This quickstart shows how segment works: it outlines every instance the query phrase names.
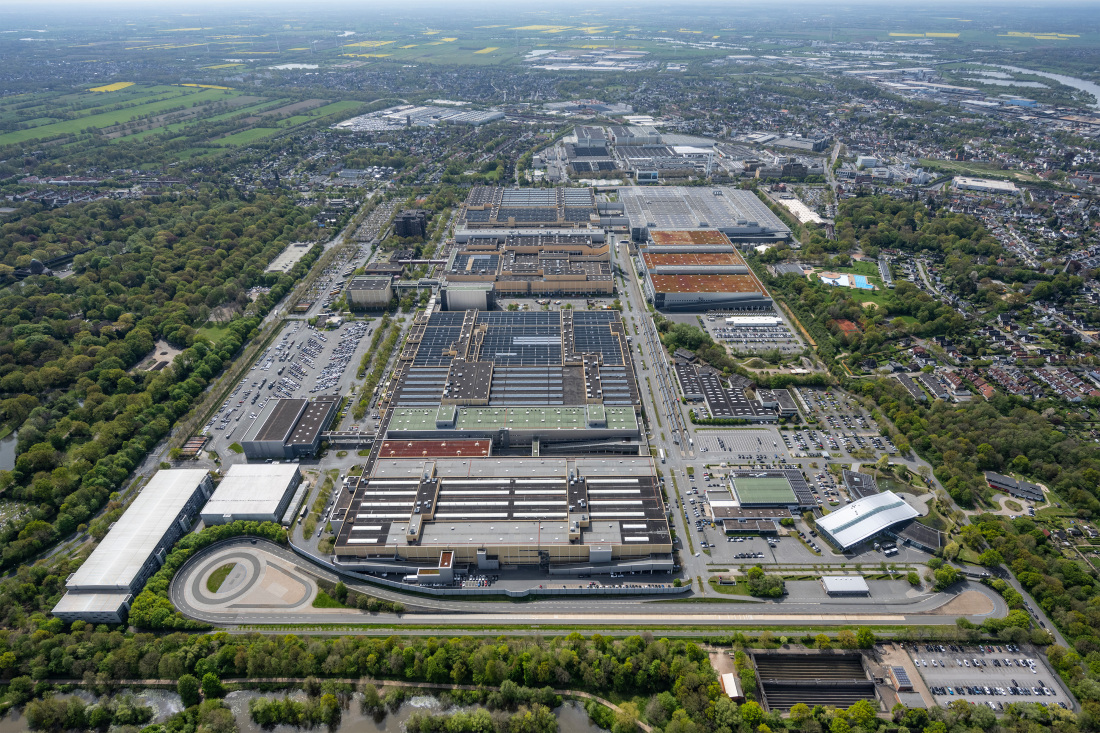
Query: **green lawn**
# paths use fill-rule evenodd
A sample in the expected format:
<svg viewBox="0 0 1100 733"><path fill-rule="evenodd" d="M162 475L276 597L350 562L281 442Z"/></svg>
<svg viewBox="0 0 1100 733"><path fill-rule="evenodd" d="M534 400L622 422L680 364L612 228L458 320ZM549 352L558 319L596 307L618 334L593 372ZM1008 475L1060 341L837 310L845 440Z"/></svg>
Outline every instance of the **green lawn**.
<svg viewBox="0 0 1100 733"><path fill-rule="evenodd" d="M237 454L243 454L243 447L239 443L235 442L228 446L229 450Z"/></svg>
<svg viewBox="0 0 1100 733"><path fill-rule="evenodd" d="M228 323L208 323L196 330L198 335L203 336L216 345L230 333L230 331Z"/></svg>
<svg viewBox="0 0 1100 733"><path fill-rule="evenodd" d="M746 596L750 595L748 589L747 583L743 580L731 585L720 584L713 577L708 580L709 586L715 591L721 594L728 595L739 595Z"/></svg>
<svg viewBox="0 0 1100 733"><path fill-rule="evenodd" d="M323 590L319 589L317 595L312 604L313 607L318 608L350 608L347 606L334 599Z"/></svg>
<svg viewBox="0 0 1100 733"><path fill-rule="evenodd" d="M207 579L206 585L209 592L214 593L218 592L222 584L231 571L235 567L236 563L228 563L215 570Z"/></svg>

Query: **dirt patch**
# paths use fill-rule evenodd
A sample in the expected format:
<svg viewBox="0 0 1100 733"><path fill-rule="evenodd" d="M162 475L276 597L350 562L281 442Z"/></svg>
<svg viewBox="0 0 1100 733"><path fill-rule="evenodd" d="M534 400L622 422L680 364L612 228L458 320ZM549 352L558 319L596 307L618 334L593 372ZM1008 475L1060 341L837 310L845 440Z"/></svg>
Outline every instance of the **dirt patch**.
<svg viewBox="0 0 1100 733"><path fill-rule="evenodd" d="M168 366L182 351L162 340L158 340L153 351L148 354L138 365L134 367L134 371L158 371Z"/></svg>
<svg viewBox="0 0 1100 733"><path fill-rule="evenodd" d="M288 105L264 112L260 115L261 117L282 116L289 116L315 108L327 103L327 100L319 99L311 99Z"/></svg>
<svg viewBox="0 0 1100 733"><path fill-rule="evenodd" d="M983 593L968 589L944 605L930 612L939 615L961 616L976 615L985 615L993 612L995 608L993 601Z"/></svg>
<svg viewBox="0 0 1100 733"><path fill-rule="evenodd" d="M726 652L710 652L709 657L710 664L720 678L723 673L732 673L735 671L732 657Z"/></svg>
<svg viewBox="0 0 1100 733"><path fill-rule="evenodd" d="M872 301L865 301L860 304L864 307L872 307L876 309L879 309L879 304Z"/></svg>

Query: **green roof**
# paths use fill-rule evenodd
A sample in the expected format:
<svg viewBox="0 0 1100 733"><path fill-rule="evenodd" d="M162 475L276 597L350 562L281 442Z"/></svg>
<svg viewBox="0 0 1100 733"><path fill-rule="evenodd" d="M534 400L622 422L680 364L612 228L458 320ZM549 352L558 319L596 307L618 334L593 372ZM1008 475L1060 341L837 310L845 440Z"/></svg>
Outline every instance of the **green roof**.
<svg viewBox="0 0 1100 733"><path fill-rule="evenodd" d="M505 427L516 430L544 429L548 430L587 429L586 407L458 407L455 428L459 430L497 430ZM390 430L436 430L437 408L416 408L400 407L394 409L389 425ZM633 407L604 407L608 430L638 430L638 424Z"/></svg>
<svg viewBox="0 0 1100 733"><path fill-rule="evenodd" d="M790 483L786 478L774 477L755 478L751 477L736 477L734 481L734 488L742 505L780 505L797 504L797 500Z"/></svg>

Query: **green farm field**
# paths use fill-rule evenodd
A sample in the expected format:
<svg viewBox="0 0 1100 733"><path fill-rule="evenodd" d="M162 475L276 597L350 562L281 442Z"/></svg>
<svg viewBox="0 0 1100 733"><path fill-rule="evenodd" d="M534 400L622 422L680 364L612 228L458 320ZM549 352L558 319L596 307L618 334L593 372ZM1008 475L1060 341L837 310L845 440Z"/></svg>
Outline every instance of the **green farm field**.
<svg viewBox="0 0 1100 733"><path fill-rule="evenodd" d="M0 135L0 145L4 145L23 142L34 139L49 139L77 133L90 127L101 128L126 122L133 118L157 113L185 106L225 100L239 95L239 92L229 90L197 89L193 92L120 110L95 114L29 129L14 131Z"/></svg>

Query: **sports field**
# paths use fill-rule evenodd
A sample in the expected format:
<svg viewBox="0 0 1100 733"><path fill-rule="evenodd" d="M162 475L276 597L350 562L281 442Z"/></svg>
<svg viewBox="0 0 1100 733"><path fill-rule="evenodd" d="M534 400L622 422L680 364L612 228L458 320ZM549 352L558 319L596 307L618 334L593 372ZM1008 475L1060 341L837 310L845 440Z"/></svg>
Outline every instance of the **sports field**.
<svg viewBox="0 0 1100 733"><path fill-rule="evenodd" d="M740 503L745 506L758 505L772 506L777 505L792 505L797 503L794 492L787 478L771 477L760 478L746 477L736 477L733 482Z"/></svg>

